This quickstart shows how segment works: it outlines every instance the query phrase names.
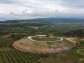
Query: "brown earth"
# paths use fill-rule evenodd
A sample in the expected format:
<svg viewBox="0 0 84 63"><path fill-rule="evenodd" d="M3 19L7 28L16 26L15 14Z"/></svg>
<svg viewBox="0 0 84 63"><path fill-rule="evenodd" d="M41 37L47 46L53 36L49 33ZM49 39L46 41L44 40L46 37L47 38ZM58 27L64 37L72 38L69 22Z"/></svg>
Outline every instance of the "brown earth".
<svg viewBox="0 0 84 63"><path fill-rule="evenodd" d="M17 41L12 44L12 46L18 50L26 52L39 53L57 53L63 51L72 49L74 46L75 45L71 42L62 42L64 41L58 42L54 42L50 43L46 42L34 42L29 39L27 38L29 37L25 38L24 38Z"/></svg>

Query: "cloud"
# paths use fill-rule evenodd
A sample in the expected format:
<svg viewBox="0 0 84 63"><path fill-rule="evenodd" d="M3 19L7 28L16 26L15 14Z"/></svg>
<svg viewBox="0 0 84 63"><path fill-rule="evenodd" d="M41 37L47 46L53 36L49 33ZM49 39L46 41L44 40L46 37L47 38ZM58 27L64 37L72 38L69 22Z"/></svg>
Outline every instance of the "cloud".
<svg viewBox="0 0 84 63"><path fill-rule="evenodd" d="M15 0L0 0L0 3L6 4L15 3L17 1Z"/></svg>
<svg viewBox="0 0 84 63"><path fill-rule="evenodd" d="M12 18L17 19L24 18L22 19L26 18L24 19L34 18L49 17L84 17L84 6L83 2L84 2L83 0L0 0L0 18L5 17L3 18L10 19L14 19Z"/></svg>
<svg viewBox="0 0 84 63"><path fill-rule="evenodd" d="M84 0L62 0L61 4L62 2L62 6L63 5L71 7L77 7L75 8L80 7L84 7Z"/></svg>

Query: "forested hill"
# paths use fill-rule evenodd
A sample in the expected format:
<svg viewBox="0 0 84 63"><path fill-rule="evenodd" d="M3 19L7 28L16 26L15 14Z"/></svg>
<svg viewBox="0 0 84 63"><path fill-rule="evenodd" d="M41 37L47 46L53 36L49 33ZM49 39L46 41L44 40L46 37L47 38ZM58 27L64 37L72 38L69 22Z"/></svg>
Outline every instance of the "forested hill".
<svg viewBox="0 0 84 63"><path fill-rule="evenodd" d="M48 24L44 22L31 21L27 20L8 20L6 21L0 21L0 28L3 27L22 27L35 26L40 26Z"/></svg>
<svg viewBox="0 0 84 63"><path fill-rule="evenodd" d="M19 21L19 23L24 21L25 22L29 21L28 22L34 21L32 22L46 22L50 23L48 22L53 23L84 23L84 19L74 18L37 18L35 19L30 19L18 20L7 20L3 22L7 23L10 22L14 23L18 23Z"/></svg>
<svg viewBox="0 0 84 63"><path fill-rule="evenodd" d="M84 19L72 18L39 18L37 19L30 19L33 21L39 21L44 22L57 23L84 23Z"/></svg>
<svg viewBox="0 0 84 63"><path fill-rule="evenodd" d="M32 19L18 20L12 20L0 21L0 27L17 27L17 26L21 27L34 26L40 26L53 23L55 24L56 23L80 23L84 24L84 19L80 19L70 18L39 18L37 19Z"/></svg>

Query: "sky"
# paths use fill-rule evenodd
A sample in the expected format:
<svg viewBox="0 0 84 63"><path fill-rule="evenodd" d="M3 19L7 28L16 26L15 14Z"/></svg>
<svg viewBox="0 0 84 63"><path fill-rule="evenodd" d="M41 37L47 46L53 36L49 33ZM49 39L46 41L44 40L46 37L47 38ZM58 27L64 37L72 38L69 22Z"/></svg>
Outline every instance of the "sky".
<svg viewBox="0 0 84 63"><path fill-rule="evenodd" d="M59 17L68 18L84 18L84 0L0 0L0 20L4 20L17 19L26 19L41 18L56 17L57 19L57 17L61 18Z"/></svg>

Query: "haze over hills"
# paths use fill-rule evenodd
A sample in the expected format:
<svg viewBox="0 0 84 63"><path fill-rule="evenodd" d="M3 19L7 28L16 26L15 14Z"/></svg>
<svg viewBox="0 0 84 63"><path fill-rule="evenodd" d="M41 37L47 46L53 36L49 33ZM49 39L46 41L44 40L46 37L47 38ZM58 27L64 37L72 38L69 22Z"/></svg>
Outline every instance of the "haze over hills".
<svg viewBox="0 0 84 63"><path fill-rule="evenodd" d="M14 27L19 26L27 26L25 27L30 26L37 26L46 25L50 23L51 24L55 23L53 24L58 23L65 23L63 24L70 23L82 23L80 24L84 23L84 19L70 18L39 18L35 19L31 19L17 20L12 20L0 21L0 26L3 27L7 27L7 26L11 27L12 25L12 27L16 26Z"/></svg>
<svg viewBox="0 0 84 63"><path fill-rule="evenodd" d="M11 22L12 21L16 22L21 21L32 21L37 22L35 21L39 22L37 21L41 22L45 22L56 23L84 23L84 19L74 18L38 18L34 19L29 19L17 20L7 20L4 22Z"/></svg>
<svg viewBox="0 0 84 63"><path fill-rule="evenodd" d="M31 21L40 21L44 22L57 23L84 23L84 19L74 18L38 18L36 19L31 19Z"/></svg>

